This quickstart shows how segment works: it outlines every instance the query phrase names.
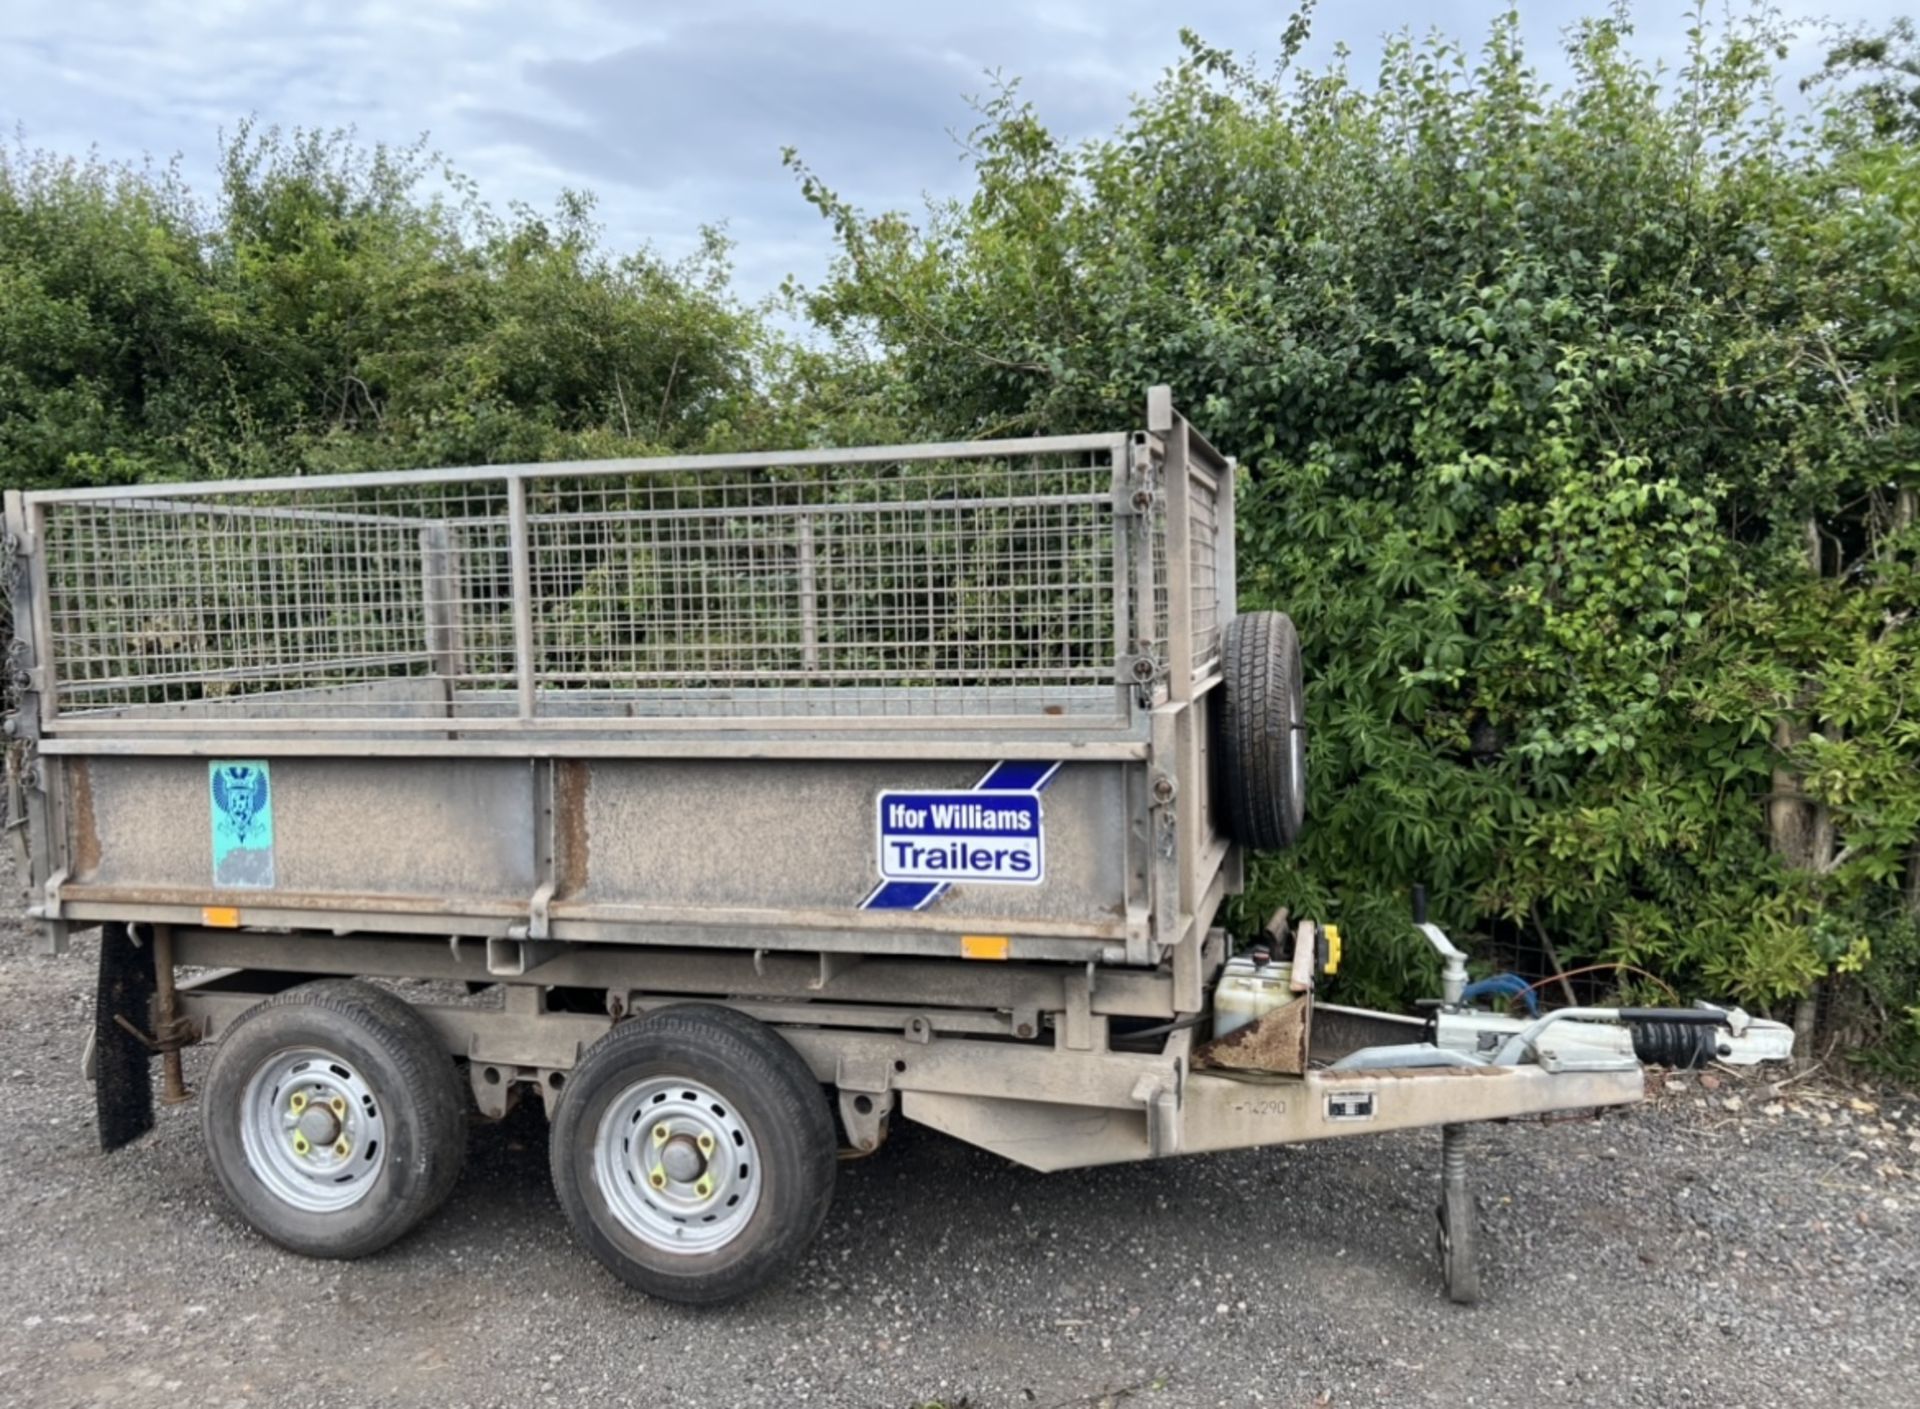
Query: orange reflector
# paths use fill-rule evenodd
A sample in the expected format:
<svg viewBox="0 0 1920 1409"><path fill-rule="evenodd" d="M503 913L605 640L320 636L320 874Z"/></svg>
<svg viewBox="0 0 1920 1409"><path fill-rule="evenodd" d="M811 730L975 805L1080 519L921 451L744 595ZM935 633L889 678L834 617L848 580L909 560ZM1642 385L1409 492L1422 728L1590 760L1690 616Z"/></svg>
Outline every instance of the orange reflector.
<svg viewBox="0 0 1920 1409"><path fill-rule="evenodd" d="M213 906L202 908L202 919L205 926L223 928L238 928L240 924L240 911L235 907Z"/></svg>
<svg viewBox="0 0 1920 1409"><path fill-rule="evenodd" d="M962 935L961 940L961 953L963 958L978 960L1008 960L1010 944L1008 936Z"/></svg>

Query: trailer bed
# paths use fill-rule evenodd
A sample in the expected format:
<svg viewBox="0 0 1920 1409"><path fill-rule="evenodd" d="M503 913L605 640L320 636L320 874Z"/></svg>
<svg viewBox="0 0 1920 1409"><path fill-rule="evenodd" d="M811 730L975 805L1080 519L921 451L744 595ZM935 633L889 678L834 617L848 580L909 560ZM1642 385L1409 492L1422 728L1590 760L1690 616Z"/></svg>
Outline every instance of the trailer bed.
<svg viewBox="0 0 1920 1409"><path fill-rule="evenodd" d="M1146 966L1199 947L1241 874L1238 854L1210 819L1205 697L1218 681L1220 623L1232 610L1232 467L1171 413L1161 433L62 491L10 497L33 787L35 912L54 947L67 925L120 921L542 942L642 943L952 957L983 933L1008 957ZM915 844L898 855L924 872L891 875L875 797L996 792L1008 778L1035 798L1033 852ZM994 855L1044 872L986 876L968 860ZM1198 1007L1200 972L1186 962L1185 1002ZM951 882L923 869L958 859Z"/></svg>

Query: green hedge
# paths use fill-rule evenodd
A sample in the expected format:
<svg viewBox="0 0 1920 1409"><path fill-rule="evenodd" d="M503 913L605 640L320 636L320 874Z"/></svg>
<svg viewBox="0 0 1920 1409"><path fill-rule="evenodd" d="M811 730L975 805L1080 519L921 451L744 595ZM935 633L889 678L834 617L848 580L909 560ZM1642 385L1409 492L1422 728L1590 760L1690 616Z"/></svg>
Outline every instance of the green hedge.
<svg viewBox="0 0 1920 1409"><path fill-rule="evenodd" d="M520 461L703 443L717 425L754 409L759 323L726 295L726 245L715 236L695 259L673 265L645 251L617 259L602 252L589 198L567 195L553 214L490 212L458 176L443 177L425 149L360 148L345 134L243 130L223 147L220 187L211 205L193 194L171 167L121 167L22 150L0 154L0 482L12 487L216 478L297 471Z"/></svg>
<svg viewBox="0 0 1920 1409"><path fill-rule="evenodd" d="M1914 1039L1920 950L1920 645L1913 419L1920 158L1844 102L1793 120L1767 102L1781 40L1763 20L1696 35L1686 67L1662 76L1633 55L1629 25L1618 16L1570 33L1571 81L1553 89L1529 65L1510 17L1473 53L1446 41L1392 40L1371 84L1345 70L1256 72L1189 35L1185 57L1110 138L1064 146L1011 90L986 105L973 139L975 189L917 221L855 212L803 166L803 191L836 225L843 254L812 310L828 330L878 339L910 421L943 433L1137 423L1142 388L1159 380L1249 476L1240 529L1244 604L1288 609L1309 653L1313 832L1303 848L1257 866L1252 901L1345 920L1344 999L1396 1000L1432 983L1406 921L1409 884L1431 885L1441 922L1466 935L1550 934L1565 961L1631 962L1694 992L1784 1011L1829 974L1850 974L1835 1021Z"/></svg>

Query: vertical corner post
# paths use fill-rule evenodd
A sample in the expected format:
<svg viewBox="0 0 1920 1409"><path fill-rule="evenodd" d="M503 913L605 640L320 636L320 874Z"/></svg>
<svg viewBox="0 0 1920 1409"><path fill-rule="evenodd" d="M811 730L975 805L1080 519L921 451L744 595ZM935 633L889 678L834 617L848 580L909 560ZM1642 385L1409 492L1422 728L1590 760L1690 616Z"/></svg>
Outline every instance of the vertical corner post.
<svg viewBox="0 0 1920 1409"><path fill-rule="evenodd" d="M509 534L515 669L517 688L518 718L528 721L535 716L537 701L534 654L530 538L527 510L525 477L516 473L508 480Z"/></svg>

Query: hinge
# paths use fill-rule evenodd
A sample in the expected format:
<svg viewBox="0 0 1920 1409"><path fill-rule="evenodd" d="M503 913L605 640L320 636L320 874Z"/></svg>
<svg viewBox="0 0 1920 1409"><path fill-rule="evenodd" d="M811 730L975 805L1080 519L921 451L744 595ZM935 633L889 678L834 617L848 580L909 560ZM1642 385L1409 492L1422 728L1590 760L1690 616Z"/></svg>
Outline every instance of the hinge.
<svg viewBox="0 0 1920 1409"><path fill-rule="evenodd" d="M529 911L528 938L536 940L548 939L550 930L549 908L555 889L555 883L550 878L537 888L530 900Z"/></svg>
<svg viewBox="0 0 1920 1409"><path fill-rule="evenodd" d="M62 868L50 875L42 887L43 899L42 904L27 907L29 916L38 920L55 921L61 919L62 889L69 876L68 869Z"/></svg>

